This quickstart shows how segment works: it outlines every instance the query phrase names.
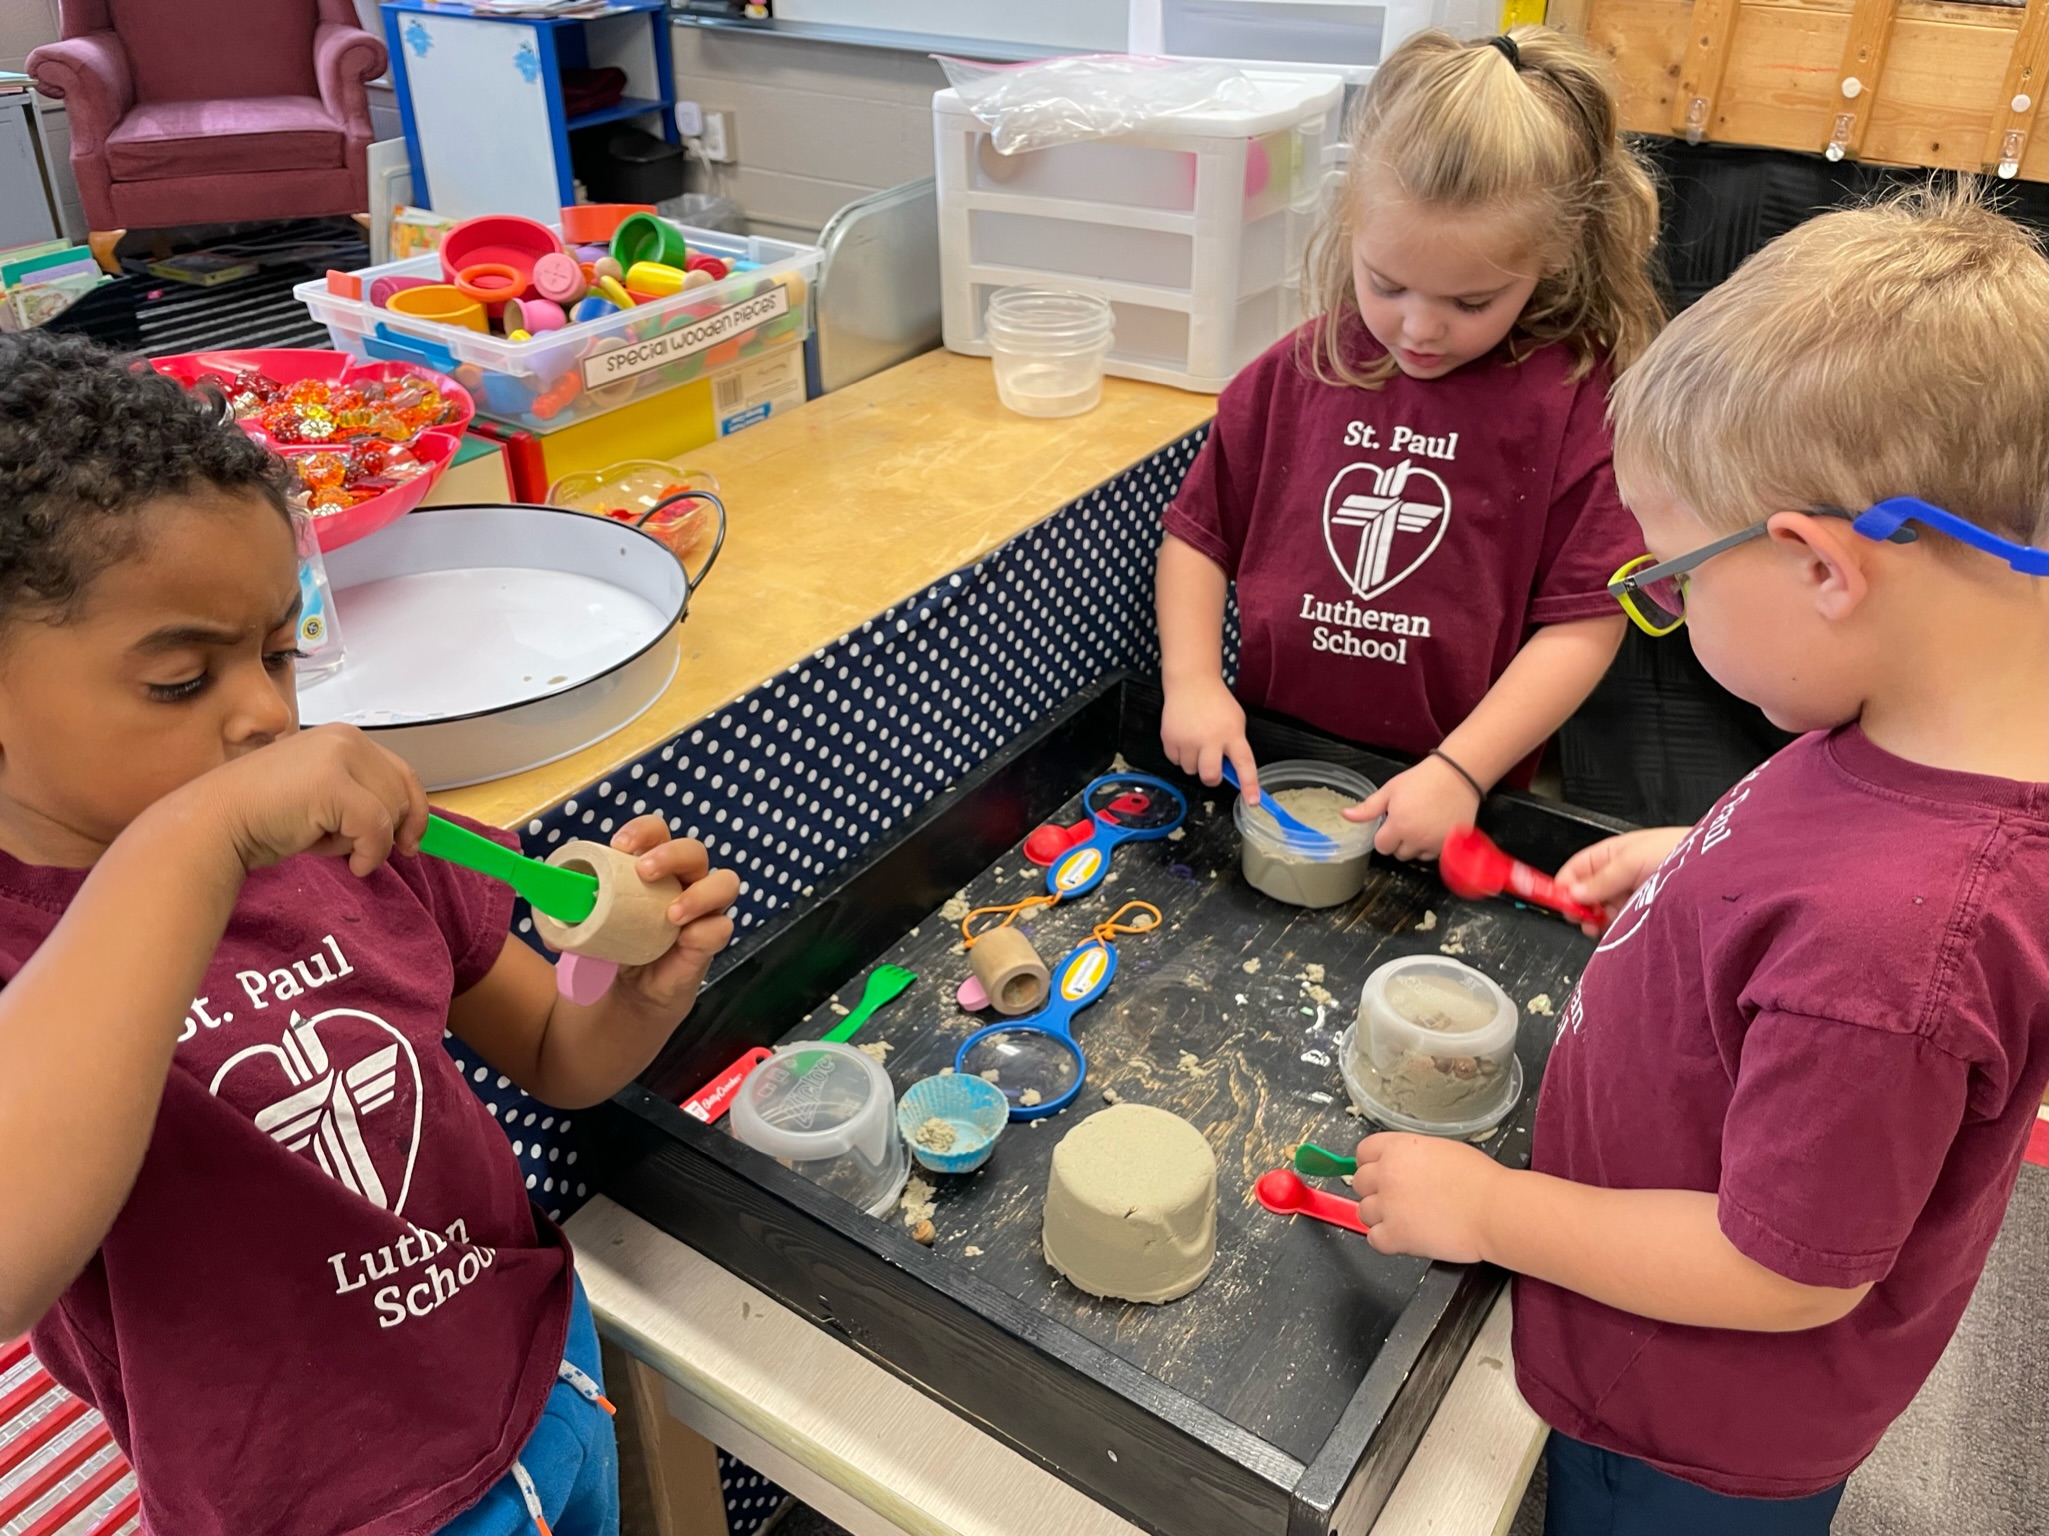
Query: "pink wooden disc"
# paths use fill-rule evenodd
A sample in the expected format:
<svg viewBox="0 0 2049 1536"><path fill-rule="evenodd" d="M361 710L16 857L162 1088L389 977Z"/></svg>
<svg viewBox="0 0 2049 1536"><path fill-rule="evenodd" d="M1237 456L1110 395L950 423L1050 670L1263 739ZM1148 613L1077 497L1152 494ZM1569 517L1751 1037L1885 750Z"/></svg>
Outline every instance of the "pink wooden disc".
<svg viewBox="0 0 2049 1536"><path fill-rule="evenodd" d="M555 968L558 994L581 1005L589 1005L599 1001L612 984L620 967L613 962L565 953L558 958Z"/></svg>

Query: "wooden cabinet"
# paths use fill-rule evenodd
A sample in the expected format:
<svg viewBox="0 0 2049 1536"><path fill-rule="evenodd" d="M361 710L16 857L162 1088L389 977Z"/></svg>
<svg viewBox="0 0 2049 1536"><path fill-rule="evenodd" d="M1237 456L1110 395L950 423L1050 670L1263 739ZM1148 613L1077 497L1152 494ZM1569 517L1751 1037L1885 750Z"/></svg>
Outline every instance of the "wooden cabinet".
<svg viewBox="0 0 2049 1536"><path fill-rule="evenodd" d="M1550 24L1581 34L1613 59L1622 93L1623 122L1632 130L1706 141L1794 149L1891 165L1916 165L2049 181L2049 0L2028 0L2026 6L1929 0L1551 0Z"/></svg>

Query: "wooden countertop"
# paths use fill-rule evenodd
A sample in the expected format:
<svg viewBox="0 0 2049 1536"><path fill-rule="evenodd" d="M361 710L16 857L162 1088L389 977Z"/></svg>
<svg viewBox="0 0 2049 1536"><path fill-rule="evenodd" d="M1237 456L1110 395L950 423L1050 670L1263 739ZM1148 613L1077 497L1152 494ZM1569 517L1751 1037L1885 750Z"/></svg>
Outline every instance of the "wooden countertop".
<svg viewBox="0 0 2049 1536"><path fill-rule="evenodd" d="M434 797L439 805L508 829L537 817L883 610L990 551L1211 418L1215 399L1156 385L1108 378L1100 406L1084 416L1039 421L1009 412L996 398L990 363L937 350L687 455L686 463L716 475L731 522L724 551L682 627L681 665L667 690L642 717L590 748L538 769Z"/></svg>

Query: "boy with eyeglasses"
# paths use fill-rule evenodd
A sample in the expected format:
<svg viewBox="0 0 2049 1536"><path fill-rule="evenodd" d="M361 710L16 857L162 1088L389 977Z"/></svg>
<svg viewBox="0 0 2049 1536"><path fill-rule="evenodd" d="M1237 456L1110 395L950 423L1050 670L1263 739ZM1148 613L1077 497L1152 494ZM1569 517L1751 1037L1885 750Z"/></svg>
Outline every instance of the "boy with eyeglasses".
<svg viewBox="0 0 2049 1536"><path fill-rule="evenodd" d="M1998 1229L2049 1074L2049 783L2049 264L2031 238L1966 193L1924 194L1816 219L1775 242L1670 326L1615 389L1617 479L1652 551L1611 586L1635 622L1656 635L1684 626L1708 671L1801 739L1737 784L1697 827L1637 831L1585 850L1562 873L1573 895L1616 912L1561 1019L1539 1103L1531 1171L1506 1170L1470 1146L1400 1134L1362 1141L1355 1185L1376 1248L1515 1270L1515 1351L1520 1389L1551 1427L1547 1527L1552 1536L1800 1536L1827 1531L1846 1479L1915 1394L1953 1333Z"/></svg>

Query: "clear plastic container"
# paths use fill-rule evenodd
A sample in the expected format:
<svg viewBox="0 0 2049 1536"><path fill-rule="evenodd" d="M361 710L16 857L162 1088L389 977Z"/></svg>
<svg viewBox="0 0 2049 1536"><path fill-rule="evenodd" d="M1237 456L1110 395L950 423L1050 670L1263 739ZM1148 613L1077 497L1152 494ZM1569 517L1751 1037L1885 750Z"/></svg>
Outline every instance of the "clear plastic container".
<svg viewBox="0 0 2049 1536"><path fill-rule="evenodd" d="M785 1046L749 1073L733 1103L730 1121L733 1133L743 1143L779 1160L800 1175L878 1217L887 1214L905 1185L910 1160L897 1124L894 1090L882 1065L849 1045L811 1041Z"/></svg>
<svg viewBox="0 0 2049 1536"><path fill-rule="evenodd" d="M1007 407L1026 416L1054 418L1078 415L1095 407L1100 399L1105 360L1113 339L1114 321L1109 303L1090 293L1056 288L1016 287L997 290L988 299L985 322L999 396Z"/></svg>
<svg viewBox="0 0 2049 1536"><path fill-rule="evenodd" d="M520 341L377 307L367 297L378 277L441 278L439 252L361 270L355 276L365 297L351 298L331 290L325 278L301 283L292 292L328 330L335 349L361 358L402 359L454 376L473 394L479 416L542 435L578 424L809 336L813 287L824 255L818 247L683 227L688 248L733 264L725 279Z"/></svg>
<svg viewBox="0 0 2049 1536"><path fill-rule="evenodd" d="M1362 775L1341 766L1309 760L1284 760L1260 766L1259 786L1298 819L1330 835L1336 846L1326 853L1292 844L1278 823L1262 809L1247 806L1242 796L1233 797L1233 818L1241 839L1242 869L1248 884L1277 900L1315 909L1351 901L1362 890L1380 820L1353 824L1336 813L1367 798L1378 787Z"/></svg>
<svg viewBox="0 0 2049 1536"><path fill-rule="evenodd" d="M1392 961L1373 972L1364 985L1356 1019L1341 1041L1341 1064L1347 1091L1360 1111L1381 1124L1402 1130L1462 1137L1482 1135L1496 1127L1520 1098L1524 1076L1515 1052L1519 1008L1491 978L1449 957L1414 955Z"/></svg>

